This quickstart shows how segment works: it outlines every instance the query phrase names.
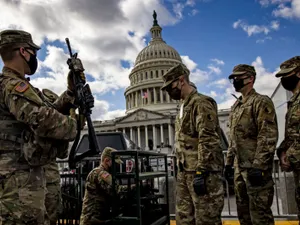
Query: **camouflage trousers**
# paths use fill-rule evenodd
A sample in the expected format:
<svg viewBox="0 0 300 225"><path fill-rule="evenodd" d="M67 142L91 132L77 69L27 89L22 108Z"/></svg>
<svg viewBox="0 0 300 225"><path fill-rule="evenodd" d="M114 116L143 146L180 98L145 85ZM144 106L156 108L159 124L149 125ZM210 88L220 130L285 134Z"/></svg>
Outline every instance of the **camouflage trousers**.
<svg viewBox="0 0 300 225"><path fill-rule="evenodd" d="M234 182L236 199L237 209L240 225L274 225L274 218L272 213L271 208L273 202L274 192L274 183L272 177L272 172L273 171L269 170L264 173L264 182L262 186L256 187L251 186L248 180L248 174L247 169L242 169L235 165Z"/></svg>
<svg viewBox="0 0 300 225"><path fill-rule="evenodd" d="M198 196L194 191L193 185L194 173L186 172L178 172L177 176L176 189L176 225L222 225L221 217L221 213L223 209L224 205L224 193L223 184L221 178L221 174L214 173L210 173L206 179L206 186L208 194L203 196Z"/></svg>
<svg viewBox="0 0 300 225"><path fill-rule="evenodd" d="M49 224L49 222L44 203L46 191L45 184L44 169L40 168L31 169L30 171L21 170L2 176L0 187L0 202L1 218L0 224L5 225L15 225L28 224L40 225Z"/></svg>
<svg viewBox="0 0 300 225"><path fill-rule="evenodd" d="M295 198L297 205L298 211L298 215L299 225L300 225L300 170L294 170L293 172L295 184Z"/></svg>
<svg viewBox="0 0 300 225"><path fill-rule="evenodd" d="M47 192L45 200L45 204L48 215L50 220L50 224L53 225L55 225L57 221L58 217L58 214L61 212L62 208L61 192L60 181L53 183L47 183L46 188L47 188Z"/></svg>

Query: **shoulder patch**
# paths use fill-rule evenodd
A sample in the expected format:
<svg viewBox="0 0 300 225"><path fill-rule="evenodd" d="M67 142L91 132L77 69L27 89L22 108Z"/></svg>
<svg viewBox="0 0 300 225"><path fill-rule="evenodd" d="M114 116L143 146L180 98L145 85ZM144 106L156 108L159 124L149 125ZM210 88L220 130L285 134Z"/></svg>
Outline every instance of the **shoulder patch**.
<svg viewBox="0 0 300 225"><path fill-rule="evenodd" d="M101 177L104 179L106 179L110 174L106 172L105 172L103 173L102 173Z"/></svg>
<svg viewBox="0 0 300 225"><path fill-rule="evenodd" d="M16 91L22 93L26 91L29 87L30 86L26 83L22 81L15 87L15 89Z"/></svg>

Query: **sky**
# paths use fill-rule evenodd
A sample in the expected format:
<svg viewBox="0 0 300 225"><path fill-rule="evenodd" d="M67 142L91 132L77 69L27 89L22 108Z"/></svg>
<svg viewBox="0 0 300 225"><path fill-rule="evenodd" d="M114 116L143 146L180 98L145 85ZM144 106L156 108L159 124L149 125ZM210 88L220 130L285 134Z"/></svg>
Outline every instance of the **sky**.
<svg viewBox="0 0 300 225"><path fill-rule="evenodd" d="M280 80L274 76L282 62L292 57L300 54L300 0L0 0L0 30L9 29L21 29L31 33L35 43L39 44L42 48L38 53L39 66L36 74L30 77L33 85L41 89L48 88L60 94L66 89L68 69L66 62L69 55L64 39L68 37L74 52L78 52L78 57L82 60L87 78L95 98L95 105L92 116L93 120L106 120L125 115L125 102L124 91L129 85L129 75L138 54L147 45L151 38L149 31L153 23L153 10L157 11L157 20L163 30L162 35L167 44L175 48L181 56L183 61L191 71L191 79L197 86L198 91L214 98L218 104L218 109L229 109L236 99L231 94L236 94L228 78L234 66L238 64L249 64L255 67L257 75L254 87L258 92L271 96L275 88L279 84ZM1 68L4 63L0 62Z"/></svg>

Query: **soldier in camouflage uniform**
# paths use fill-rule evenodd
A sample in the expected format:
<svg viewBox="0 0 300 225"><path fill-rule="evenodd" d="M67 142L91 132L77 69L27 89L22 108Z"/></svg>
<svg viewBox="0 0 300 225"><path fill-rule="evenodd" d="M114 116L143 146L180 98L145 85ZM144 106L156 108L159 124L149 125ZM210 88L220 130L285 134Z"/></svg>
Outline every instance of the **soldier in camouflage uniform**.
<svg viewBox="0 0 300 225"><path fill-rule="evenodd" d="M278 138L278 131L276 114L273 103L269 97L257 93L253 87L256 76L256 72L254 67L249 65L241 64L234 67L233 72L229 77L233 82L234 87L236 91L241 93L242 95L235 103L232 108L229 119L230 139L225 169L225 178L228 179L234 162L234 182L238 215L239 220L241 225L270 225L275 223L271 209L274 193L274 183L272 177L273 159Z"/></svg>
<svg viewBox="0 0 300 225"><path fill-rule="evenodd" d="M175 127L175 145L178 170L176 186L176 225L222 225L221 214L224 204L224 193L222 180L223 156L221 147L220 130L217 112L217 105L214 99L199 93L195 89L189 82L189 71L184 64L179 64L169 69L170 70L162 76L165 82L162 89L167 91L171 98L175 100L182 100L180 111L176 118Z"/></svg>
<svg viewBox="0 0 300 225"><path fill-rule="evenodd" d="M58 165L56 162L56 158L57 158L64 159L68 157L68 142L65 143L65 144L61 146L61 150L57 153L57 157L52 159L50 163L44 166L46 182L47 193L45 199L45 204L46 210L50 220L50 225L55 225L57 221L58 217L58 214L62 208L61 192L60 179L60 175ZM59 97L57 94L48 89L44 89L43 88L42 93L47 100L53 104Z"/></svg>
<svg viewBox="0 0 300 225"><path fill-rule="evenodd" d="M296 201L298 208L298 217L300 221L300 121L300 67L300 56L296 56L287 60L280 65L280 71L276 75L276 77L281 77L281 83L283 87L287 90L292 92L293 94L292 98L288 101L287 106L286 120L285 127L285 134L284 139L280 145L277 150L277 154L280 161L281 166L282 170L287 172L292 171L294 176L295 184L295 193Z"/></svg>
<svg viewBox="0 0 300 225"><path fill-rule="evenodd" d="M109 147L106 147L103 151L101 155L101 161L99 166L95 168L88 174L85 185L85 193L83 201L81 217L80 218L80 225L105 224L111 219L111 212L110 214L112 199L112 177L110 173L111 167L112 166L111 153L117 150ZM120 186L117 185L117 192L121 190L126 189L126 187ZM123 163L119 157L114 160L119 164Z"/></svg>
<svg viewBox="0 0 300 225"><path fill-rule="evenodd" d="M32 39L30 34L24 31L16 30L8 30L0 32L0 54L4 64L0 80L0 152L1 156L0 161L0 179L1 183L0 190L1 224L35 224L40 225L50 223L45 208L45 197L46 193L45 182L45 176L43 166L53 161L59 152L64 151L69 141L73 141L76 136L77 121L69 116L69 112L71 108L76 108L75 99L73 96L74 87L69 85L69 90L64 92L53 104L38 89L33 87L25 77L25 74L30 75L34 74L38 65L36 54L40 47L33 43ZM68 80L73 79L69 75Z"/></svg>

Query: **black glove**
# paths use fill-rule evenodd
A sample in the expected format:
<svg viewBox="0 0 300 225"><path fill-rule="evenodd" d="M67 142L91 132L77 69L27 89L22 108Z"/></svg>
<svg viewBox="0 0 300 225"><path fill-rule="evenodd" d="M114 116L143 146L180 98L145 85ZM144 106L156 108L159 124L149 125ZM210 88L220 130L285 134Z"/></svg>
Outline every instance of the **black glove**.
<svg viewBox="0 0 300 225"><path fill-rule="evenodd" d="M230 178L234 172L234 170L231 165L226 165L224 171L224 176L227 181L229 181Z"/></svg>
<svg viewBox="0 0 300 225"><path fill-rule="evenodd" d="M195 192L198 196L202 196L208 193L207 192L205 181L207 174L207 172L205 171L197 171L193 181L193 187Z"/></svg>
<svg viewBox="0 0 300 225"><path fill-rule="evenodd" d="M251 186L255 187L262 186L263 182L263 177L264 175L263 170L255 168L252 168L248 170L248 179L251 185Z"/></svg>

